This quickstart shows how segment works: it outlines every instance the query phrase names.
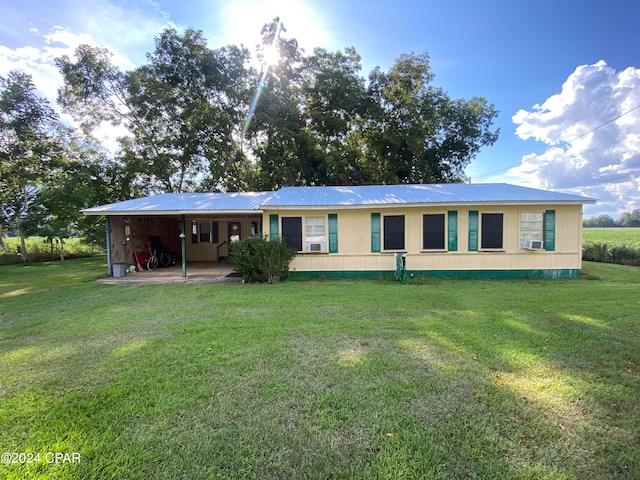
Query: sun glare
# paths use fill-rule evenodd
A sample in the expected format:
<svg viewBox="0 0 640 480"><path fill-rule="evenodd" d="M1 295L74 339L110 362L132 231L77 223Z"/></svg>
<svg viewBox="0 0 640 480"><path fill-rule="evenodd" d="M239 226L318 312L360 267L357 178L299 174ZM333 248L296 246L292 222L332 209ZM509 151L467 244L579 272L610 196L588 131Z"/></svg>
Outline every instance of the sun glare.
<svg viewBox="0 0 640 480"><path fill-rule="evenodd" d="M264 49L264 63L268 66L272 66L278 63L280 59L280 55L277 46L273 44Z"/></svg>

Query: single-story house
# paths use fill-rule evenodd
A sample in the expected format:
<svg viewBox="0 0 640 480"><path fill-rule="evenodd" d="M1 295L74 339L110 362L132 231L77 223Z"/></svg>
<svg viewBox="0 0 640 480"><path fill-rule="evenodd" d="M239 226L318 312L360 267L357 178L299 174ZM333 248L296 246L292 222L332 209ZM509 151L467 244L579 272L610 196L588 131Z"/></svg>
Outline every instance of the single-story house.
<svg viewBox="0 0 640 480"><path fill-rule="evenodd" d="M114 264L133 264L133 252L144 250L150 238L160 239L165 249L180 252L185 276L187 261L227 262L229 243L251 235L281 237L299 252L290 265L290 271L308 275L335 276L367 276L396 271L396 253L404 253L407 271L414 274L455 277L494 278L532 277L578 277L582 264L582 209L584 204L596 203L593 198L504 184L416 184L402 185L286 187L272 192L218 193L167 193L85 209L85 215L106 215L109 272Z"/></svg>

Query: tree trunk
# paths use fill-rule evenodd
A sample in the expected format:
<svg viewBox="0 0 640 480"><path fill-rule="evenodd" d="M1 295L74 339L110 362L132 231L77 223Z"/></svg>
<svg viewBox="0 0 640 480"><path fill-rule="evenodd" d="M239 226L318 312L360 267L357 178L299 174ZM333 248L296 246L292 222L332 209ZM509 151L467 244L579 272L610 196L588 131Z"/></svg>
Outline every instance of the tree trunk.
<svg viewBox="0 0 640 480"><path fill-rule="evenodd" d="M18 229L20 240L20 250L19 254L25 264L28 260L28 255L24 233L22 226L22 223L19 223L17 227Z"/></svg>
<svg viewBox="0 0 640 480"><path fill-rule="evenodd" d="M65 260L64 255L64 240L61 236L60 239L60 260L63 261Z"/></svg>

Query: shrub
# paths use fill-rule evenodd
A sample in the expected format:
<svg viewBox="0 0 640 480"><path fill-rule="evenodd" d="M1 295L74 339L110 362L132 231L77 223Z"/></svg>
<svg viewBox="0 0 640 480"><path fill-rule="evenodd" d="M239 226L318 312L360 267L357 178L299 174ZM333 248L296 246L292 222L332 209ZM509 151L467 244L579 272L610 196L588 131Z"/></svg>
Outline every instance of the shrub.
<svg viewBox="0 0 640 480"><path fill-rule="evenodd" d="M266 237L252 236L230 244L230 258L238 272L242 274L244 279L249 282L270 283L276 283L288 273L289 265L296 253L295 249L289 246L282 240L278 238L270 239Z"/></svg>

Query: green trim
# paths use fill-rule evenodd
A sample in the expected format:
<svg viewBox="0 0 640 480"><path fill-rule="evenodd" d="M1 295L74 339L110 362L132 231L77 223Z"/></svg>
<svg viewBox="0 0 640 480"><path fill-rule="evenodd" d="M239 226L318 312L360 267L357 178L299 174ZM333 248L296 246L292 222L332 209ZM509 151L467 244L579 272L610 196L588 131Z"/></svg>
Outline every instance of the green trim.
<svg viewBox="0 0 640 480"><path fill-rule="evenodd" d="M457 235L458 231L457 220L458 211L448 211L448 219L447 223L448 235L448 251L453 252L458 251L458 239Z"/></svg>
<svg viewBox="0 0 640 480"><path fill-rule="evenodd" d="M579 278L581 274L581 269L548 269L546 270L424 270L422 271L418 270L408 271L408 281L411 276L418 277L485 280L529 278L558 279L566 279ZM360 278L393 277L395 270L374 270L370 271L301 271L289 272L289 276L301 278Z"/></svg>
<svg viewBox="0 0 640 480"><path fill-rule="evenodd" d="M544 247L546 251L555 251L555 210L546 210L544 218Z"/></svg>
<svg viewBox="0 0 640 480"><path fill-rule="evenodd" d="M478 251L478 211L469 211L468 224L468 251Z"/></svg>
<svg viewBox="0 0 640 480"><path fill-rule="evenodd" d="M371 252L375 253L380 252L381 242L381 230L380 213L371 213Z"/></svg>
<svg viewBox="0 0 640 480"><path fill-rule="evenodd" d="M338 227L337 214L328 214L328 249L329 253L338 253Z"/></svg>
<svg viewBox="0 0 640 480"><path fill-rule="evenodd" d="M270 238L274 239L279 237L279 218L278 214L270 214L269 217L269 234Z"/></svg>

